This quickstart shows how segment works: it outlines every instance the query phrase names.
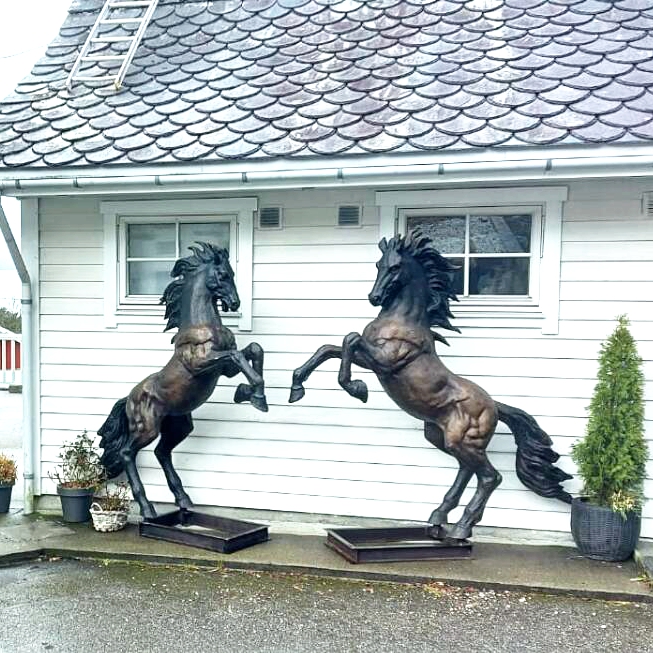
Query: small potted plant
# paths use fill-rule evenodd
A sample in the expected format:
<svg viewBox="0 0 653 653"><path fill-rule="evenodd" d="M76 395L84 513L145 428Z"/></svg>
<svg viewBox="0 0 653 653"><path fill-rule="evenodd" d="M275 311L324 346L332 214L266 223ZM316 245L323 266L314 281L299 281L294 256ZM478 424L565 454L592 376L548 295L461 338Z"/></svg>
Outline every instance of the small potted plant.
<svg viewBox="0 0 653 653"><path fill-rule="evenodd" d="M10 505L12 489L16 481L17 470L15 460L9 456L0 453L0 513L7 513Z"/></svg>
<svg viewBox="0 0 653 653"><path fill-rule="evenodd" d="M129 488L125 482L120 482L111 486L105 482L103 494L95 497L94 501L91 505L90 510L95 530L102 532L110 532L120 530L126 526L129 509Z"/></svg>
<svg viewBox="0 0 653 653"><path fill-rule="evenodd" d="M59 456L60 462L55 471L50 473L49 477L57 483L57 492L60 496L64 522L83 522L91 520L90 509L94 494L104 479L104 470L98 453L91 438L85 430L71 442L63 444Z"/></svg>
<svg viewBox="0 0 653 653"><path fill-rule="evenodd" d="M572 458L576 462L583 485L583 496L572 501L571 522L572 535L581 553L590 558L611 561L624 560L631 556L637 544L641 524L642 492L648 451L644 435L644 377L641 367L642 361L638 354L636 344L629 330L629 323L626 316L620 316L615 330L602 346L599 358L598 378L589 408L589 417L585 437L572 447Z"/></svg>

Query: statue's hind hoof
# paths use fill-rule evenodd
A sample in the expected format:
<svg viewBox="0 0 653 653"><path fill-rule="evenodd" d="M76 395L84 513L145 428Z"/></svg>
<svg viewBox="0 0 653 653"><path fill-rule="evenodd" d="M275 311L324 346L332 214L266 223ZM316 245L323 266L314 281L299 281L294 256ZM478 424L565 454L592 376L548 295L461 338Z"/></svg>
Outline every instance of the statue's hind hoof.
<svg viewBox="0 0 653 653"><path fill-rule="evenodd" d="M253 394L250 400L252 405L259 410L263 412L268 412L269 408L266 400L265 395L259 395Z"/></svg>
<svg viewBox="0 0 653 653"><path fill-rule="evenodd" d="M471 527L466 527L456 524L450 529L446 531L447 538L455 540L465 540L471 537L472 531Z"/></svg>
<svg viewBox="0 0 653 653"><path fill-rule="evenodd" d="M428 523L435 526L441 526L447 523L447 515L439 511L440 510L435 508L428 519Z"/></svg>
<svg viewBox="0 0 653 653"><path fill-rule="evenodd" d="M242 403L250 400L252 392L251 386L247 384L240 383L237 388L234 397L234 403Z"/></svg>
<svg viewBox="0 0 653 653"><path fill-rule="evenodd" d="M289 399L289 403L294 403L302 399L305 394L305 390L303 386L292 386Z"/></svg>
<svg viewBox="0 0 653 653"><path fill-rule="evenodd" d="M157 514L152 504L141 509L141 516L144 521L148 521L156 518Z"/></svg>

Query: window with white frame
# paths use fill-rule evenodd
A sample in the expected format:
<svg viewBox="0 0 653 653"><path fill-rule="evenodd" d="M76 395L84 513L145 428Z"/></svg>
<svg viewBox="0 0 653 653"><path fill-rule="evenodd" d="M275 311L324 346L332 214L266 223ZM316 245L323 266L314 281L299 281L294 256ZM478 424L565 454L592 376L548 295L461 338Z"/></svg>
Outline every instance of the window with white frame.
<svg viewBox="0 0 653 653"><path fill-rule="evenodd" d="M502 297L513 300L521 299L527 302L536 302L538 298L538 279L540 244L541 211L539 207L482 207L470 208L401 210L399 216L407 232L418 226L430 235L441 254L450 259L458 268L454 274L454 289L459 298L473 298Z"/></svg>
<svg viewBox="0 0 653 653"><path fill-rule="evenodd" d="M143 217L121 216L119 220L119 230L120 246L119 261L123 262L119 271L120 283L120 303L133 303L140 304L157 303L170 280L170 271L177 259L190 254L189 246L197 242L208 242L233 251L232 240L235 240L236 226L235 216L212 215L214 216L172 216L164 222L158 217Z"/></svg>
<svg viewBox="0 0 653 653"><path fill-rule="evenodd" d="M240 313L225 316L226 323L244 330L251 330L252 278L252 242L253 216L257 206L256 198L232 198L234 199L103 202L101 209L104 216L105 232L105 321L107 326L114 327L122 323L150 323L161 318L162 308L158 302L170 279L170 271L177 259L190 254L189 246L197 242L208 242L228 249L241 302Z"/></svg>
<svg viewBox="0 0 653 653"><path fill-rule="evenodd" d="M456 314L483 317L526 317L536 319L545 334L558 333L562 206L567 197L567 187L533 187L382 191L376 193L376 203L380 211L380 237L390 237L420 225L432 235L440 252L458 266L454 279L457 293L462 301L456 305Z"/></svg>

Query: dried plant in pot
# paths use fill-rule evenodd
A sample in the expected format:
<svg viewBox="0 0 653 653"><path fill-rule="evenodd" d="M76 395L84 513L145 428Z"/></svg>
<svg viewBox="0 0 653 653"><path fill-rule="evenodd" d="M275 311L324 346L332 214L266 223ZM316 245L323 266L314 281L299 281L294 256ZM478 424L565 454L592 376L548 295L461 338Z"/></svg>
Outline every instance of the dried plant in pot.
<svg viewBox="0 0 653 653"><path fill-rule="evenodd" d="M0 513L8 513L13 487L16 481L17 471L16 463L14 459L7 455L0 453Z"/></svg>
<svg viewBox="0 0 653 653"><path fill-rule="evenodd" d="M65 522L83 522L91 520L90 509L94 494L104 481L104 469L101 463L98 451L87 432L83 430L73 441L63 444L59 456L59 463L54 471L49 473L49 477L57 483L57 492L61 499L63 518Z"/></svg>
<svg viewBox="0 0 653 653"><path fill-rule="evenodd" d="M609 561L624 560L631 556L637 544L640 530L643 487L648 450L644 436L644 379L642 364L626 316L619 316L616 329L602 346L599 358L598 378L589 408L589 417L585 437L573 445L572 454L583 483L583 496L574 499L572 503L571 524L572 534L581 554L591 558Z"/></svg>
<svg viewBox="0 0 653 653"><path fill-rule="evenodd" d="M95 530L102 532L111 532L120 530L126 526L128 517L130 497L129 496L129 488L126 483L122 482L112 485L105 483L103 493L95 498L90 508L90 512Z"/></svg>

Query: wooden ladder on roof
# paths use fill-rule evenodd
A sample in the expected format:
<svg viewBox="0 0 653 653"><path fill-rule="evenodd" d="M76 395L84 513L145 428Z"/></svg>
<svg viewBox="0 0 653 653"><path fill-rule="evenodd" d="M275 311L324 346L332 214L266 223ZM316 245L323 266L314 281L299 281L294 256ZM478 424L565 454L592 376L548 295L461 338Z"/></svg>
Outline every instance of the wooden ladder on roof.
<svg viewBox="0 0 653 653"><path fill-rule="evenodd" d="M95 81L111 81L117 91L121 86L128 68L156 8L158 0L106 0L99 15L90 32L67 79L66 87L71 88L74 82ZM98 62L115 62L114 66L120 66L116 74L108 73L104 75L93 75L85 74L83 68L85 64L93 64ZM113 43L124 43L130 45L125 53L105 54L98 54L94 53L95 48L109 46ZM119 36L102 35L113 26L122 27L131 34Z"/></svg>

